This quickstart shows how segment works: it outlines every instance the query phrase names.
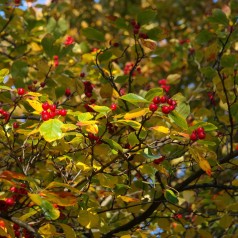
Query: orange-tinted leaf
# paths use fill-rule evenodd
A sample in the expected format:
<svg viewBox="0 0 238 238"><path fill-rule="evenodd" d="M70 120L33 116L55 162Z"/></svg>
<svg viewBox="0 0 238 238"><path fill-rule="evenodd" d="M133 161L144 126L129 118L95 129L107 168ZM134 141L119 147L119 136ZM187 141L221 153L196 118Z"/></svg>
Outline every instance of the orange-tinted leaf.
<svg viewBox="0 0 238 238"><path fill-rule="evenodd" d="M211 167L207 160L204 159L199 161L199 165L203 171L204 170L207 174L209 176L211 176Z"/></svg>
<svg viewBox="0 0 238 238"><path fill-rule="evenodd" d="M0 178L8 179L8 180L12 179L27 180L27 177L24 175L20 173L10 171L6 170L4 171L0 174Z"/></svg>
<svg viewBox="0 0 238 238"><path fill-rule="evenodd" d="M155 41L148 39L141 39L141 42L144 47L145 45L145 47L150 49L151 50L155 50L157 48L157 44L156 41Z"/></svg>
<svg viewBox="0 0 238 238"><path fill-rule="evenodd" d="M76 204L77 202L77 198L72 193L68 192L59 192L43 191L45 192L41 192L41 196L42 196L47 200L51 202L60 206L72 206Z"/></svg>

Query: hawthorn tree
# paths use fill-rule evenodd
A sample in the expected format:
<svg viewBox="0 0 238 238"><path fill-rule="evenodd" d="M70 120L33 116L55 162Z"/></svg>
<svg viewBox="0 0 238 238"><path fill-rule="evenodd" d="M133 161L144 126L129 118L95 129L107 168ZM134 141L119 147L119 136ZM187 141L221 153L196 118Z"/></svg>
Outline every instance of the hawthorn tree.
<svg viewBox="0 0 238 238"><path fill-rule="evenodd" d="M23 7L23 1L1 0L0 7L0 143L1 152L0 169L0 237L124 237L168 237L172 235L183 237L237 237L237 216L238 118L237 68L238 30L237 24L238 6L237 0L223 2L217 1L143 1L103 1L53 1L48 5L35 4L28 0L28 7Z"/></svg>

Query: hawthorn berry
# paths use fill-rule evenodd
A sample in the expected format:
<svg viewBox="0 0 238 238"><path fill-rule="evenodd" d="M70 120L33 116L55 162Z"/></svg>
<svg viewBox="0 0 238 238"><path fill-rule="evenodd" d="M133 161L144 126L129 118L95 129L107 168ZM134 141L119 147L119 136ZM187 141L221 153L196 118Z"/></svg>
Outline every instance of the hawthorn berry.
<svg viewBox="0 0 238 238"><path fill-rule="evenodd" d="M199 127L196 129L197 133L204 133L204 128L203 127Z"/></svg>
<svg viewBox="0 0 238 238"><path fill-rule="evenodd" d="M159 96L155 96L153 99L153 103L158 104L160 103L160 97Z"/></svg>
<svg viewBox="0 0 238 238"><path fill-rule="evenodd" d="M25 89L23 88L18 88L17 91L18 95L21 96L25 94Z"/></svg>
<svg viewBox="0 0 238 238"><path fill-rule="evenodd" d="M165 114L169 114L171 110L170 110L169 106L163 105L161 108L162 112Z"/></svg>
<svg viewBox="0 0 238 238"><path fill-rule="evenodd" d="M71 90L68 88L66 88L65 91L65 96L68 97L71 95Z"/></svg>
<svg viewBox="0 0 238 238"><path fill-rule="evenodd" d="M167 157L163 156L159 158L154 160L153 162L154 164L158 164L162 163L165 159Z"/></svg>
<svg viewBox="0 0 238 238"><path fill-rule="evenodd" d="M149 110L153 112L155 112L158 108L157 104L153 103L152 102L149 106Z"/></svg>
<svg viewBox="0 0 238 238"><path fill-rule="evenodd" d="M112 103L110 107L112 111L115 111L117 108L117 104L113 103Z"/></svg>
<svg viewBox="0 0 238 238"><path fill-rule="evenodd" d="M205 132L198 132L197 134L198 138L202 140L205 139L206 135Z"/></svg>
<svg viewBox="0 0 238 238"><path fill-rule="evenodd" d="M14 130L15 129L19 128L19 126L18 122L14 122L13 125Z"/></svg>
<svg viewBox="0 0 238 238"><path fill-rule="evenodd" d="M49 120L50 118L49 112L48 114L42 114L42 120L45 121Z"/></svg>
<svg viewBox="0 0 238 238"><path fill-rule="evenodd" d="M195 131L191 133L193 134L190 135L190 138L192 141L196 141L198 138L196 132Z"/></svg>
<svg viewBox="0 0 238 238"><path fill-rule="evenodd" d="M176 108L175 107L174 105L169 105L169 110L172 111Z"/></svg>
<svg viewBox="0 0 238 238"><path fill-rule="evenodd" d="M11 206L12 206L16 203L15 202L14 198L10 197L11 198L7 198L5 201L6 205Z"/></svg>
<svg viewBox="0 0 238 238"><path fill-rule="evenodd" d="M166 103L167 99L167 97L165 96L161 96L160 99L161 104L162 103Z"/></svg>
<svg viewBox="0 0 238 238"><path fill-rule="evenodd" d="M44 88L46 84L45 82L41 82L40 85L43 89Z"/></svg>
<svg viewBox="0 0 238 238"><path fill-rule="evenodd" d="M42 105L43 110L47 110L51 107L50 106L48 102L44 102Z"/></svg>
<svg viewBox="0 0 238 238"><path fill-rule="evenodd" d="M84 78L85 77L85 73L83 72L81 72L80 75L80 77Z"/></svg>
<svg viewBox="0 0 238 238"><path fill-rule="evenodd" d="M86 97L90 98L91 96L92 98L92 93L90 92L85 92Z"/></svg>
<svg viewBox="0 0 238 238"><path fill-rule="evenodd" d="M49 107L49 108L51 112L55 112L57 107L56 106L55 104L51 104Z"/></svg>
<svg viewBox="0 0 238 238"><path fill-rule="evenodd" d="M60 108L59 113L61 116L66 116L67 112L67 110L65 109L61 109Z"/></svg>

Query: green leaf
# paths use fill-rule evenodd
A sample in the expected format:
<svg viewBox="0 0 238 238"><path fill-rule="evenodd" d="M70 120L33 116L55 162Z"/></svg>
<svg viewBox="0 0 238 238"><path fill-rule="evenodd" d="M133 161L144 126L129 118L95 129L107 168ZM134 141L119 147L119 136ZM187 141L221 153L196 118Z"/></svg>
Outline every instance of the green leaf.
<svg viewBox="0 0 238 238"><path fill-rule="evenodd" d="M202 30L197 36L195 41L199 44L201 45L205 45L206 44L213 38L214 34L213 35L210 31L206 30Z"/></svg>
<svg viewBox="0 0 238 238"><path fill-rule="evenodd" d="M109 144L111 148L117 150L117 151L121 151L124 149L120 146L122 145L120 145L116 142L114 140L108 139L104 139L104 141L105 141Z"/></svg>
<svg viewBox="0 0 238 238"><path fill-rule="evenodd" d="M115 83L123 84L126 83L126 82L128 78L128 76L126 75L121 75L123 76L119 76L115 79Z"/></svg>
<svg viewBox="0 0 238 238"><path fill-rule="evenodd" d="M95 111L101 113L105 115L111 111L111 109L109 107L105 106L92 105L88 105Z"/></svg>
<svg viewBox="0 0 238 238"><path fill-rule="evenodd" d="M82 113L78 115L78 120L81 121L88 121L93 118L93 115L91 113L87 112L86 113Z"/></svg>
<svg viewBox="0 0 238 238"><path fill-rule="evenodd" d="M56 52L54 45L55 40L53 36L51 34L47 34L42 40L41 43L46 54L51 58L53 58L54 55L58 55L58 52Z"/></svg>
<svg viewBox="0 0 238 238"><path fill-rule="evenodd" d="M168 74L167 80L168 84L178 84L179 83L181 79L181 75L179 74L170 74L169 76Z"/></svg>
<svg viewBox="0 0 238 238"><path fill-rule="evenodd" d="M89 27L82 30L83 35L87 36L85 37L91 40L99 41L103 42L105 40L104 35L104 34L96 29Z"/></svg>
<svg viewBox="0 0 238 238"><path fill-rule="evenodd" d="M177 197L173 191L169 189L166 189L164 193L165 199L169 202L175 204L179 203L178 202L178 198Z"/></svg>
<svg viewBox="0 0 238 238"><path fill-rule="evenodd" d="M214 146L216 146L216 143L212 141L202 140L198 140L197 143L201 145Z"/></svg>
<svg viewBox="0 0 238 238"><path fill-rule="evenodd" d="M28 73L28 66L26 62L22 61L14 61L11 68L11 71L10 71L13 78L18 79L22 79L26 77L27 77Z"/></svg>
<svg viewBox="0 0 238 238"><path fill-rule="evenodd" d="M159 96L163 95L163 89L161 88L153 88L151 89L146 93L145 98L146 100L151 101L155 96Z"/></svg>
<svg viewBox="0 0 238 238"><path fill-rule="evenodd" d="M187 103L183 102L182 103L178 103L178 104L175 110L177 112L181 115L183 115L184 118L187 118L190 114L190 107Z"/></svg>
<svg viewBox="0 0 238 238"><path fill-rule="evenodd" d="M0 85L0 89L11 91L12 89L9 87L4 85Z"/></svg>
<svg viewBox="0 0 238 238"><path fill-rule="evenodd" d="M172 118L172 120L176 125L185 130L189 129L188 128L187 122L185 118L180 114L176 111L173 111L168 115L171 120Z"/></svg>
<svg viewBox="0 0 238 238"><path fill-rule="evenodd" d="M42 135L47 142L51 142L62 138L63 137L63 133L62 132L61 127L63 124L60 120L56 119L51 119L47 121L45 121L43 122L39 129L40 134Z"/></svg>
<svg viewBox="0 0 238 238"><path fill-rule="evenodd" d="M148 101L144 98L138 95L132 93L128 93L128 94L121 96L120 98L126 101L133 103L141 102L148 103Z"/></svg>
<svg viewBox="0 0 238 238"><path fill-rule="evenodd" d="M42 200L42 202L40 206L43 212L45 217L46 217L46 219L50 220L54 220L58 219L60 215L60 211L54 207L51 203L45 200Z"/></svg>
<svg viewBox="0 0 238 238"><path fill-rule="evenodd" d="M135 145L139 144L139 141L135 133L136 132L133 132L129 134L128 137L128 142L131 146L135 146Z"/></svg>
<svg viewBox="0 0 238 238"><path fill-rule="evenodd" d="M224 12L220 9L214 9L212 12L212 17L211 15L208 19L208 21L212 23L221 24L227 26L228 26L229 22L229 21Z"/></svg>
<svg viewBox="0 0 238 238"><path fill-rule="evenodd" d="M9 73L9 69L5 68L3 69L1 69L0 72L0 83L2 83L6 75L7 76Z"/></svg>
<svg viewBox="0 0 238 238"><path fill-rule="evenodd" d="M112 52L110 51L106 51L104 52L101 54L100 54L98 58L100 62L109 60L112 56Z"/></svg>
<svg viewBox="0 0 238 238"><path fill-rule="evenodd" d="M139 130L141 128L141 124L139 122L131 120L119 120L114 123L120 123L131 127L135 129L135 130ZM115 122L110 122L113 123Z"/></svg>
<svg viewBox="0 0 238 238"><path fill-rule="evenodd" d="M156 15L157 15L157 11L150 9L145 9L147 10L142 10L137 16L137 20L141 25L146 24L155 19Z"/></svg>

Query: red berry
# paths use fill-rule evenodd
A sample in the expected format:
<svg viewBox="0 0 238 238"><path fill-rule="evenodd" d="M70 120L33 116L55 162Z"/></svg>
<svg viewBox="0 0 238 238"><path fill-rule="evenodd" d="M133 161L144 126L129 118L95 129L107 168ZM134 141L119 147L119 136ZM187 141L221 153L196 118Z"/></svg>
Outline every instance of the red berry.
<svg viewBox="0 0 238 238"><path fill-rule="evenodd" d="M44 102L42 105L43 110L47 110L51 107L50 106L48 102Z"/></svg>
<svg viewBox="0 0 238 238"><path fill-rule="evenodd" d="M13 125L14 130L15 129L19 128L19 126L18 122L14 122Z"/></svg>
<svg viewBox="0 0 238 238"><path fill-rule="evenodd" d="M171 110L170 110L169 106L163 105L161 108L163 113L165 114L169 114Z"/></svg>
<svg viewBox="0 0 238 238"><path fill-rule="evenodd" d="M155 104L159 104L160 102L160 97L159 96L155 96L153 99L153 101Z"/></svg>
<svg viewBox="0 0 238 238"><path fill-rule="evenodd" d="M149 107L149 110L153 112L157 110L158 108L157 104L153 103L151 103Z"/></svg>
<svg viewBox="0 0 238 238"><path fill-rule="evenodd" d="M119 42L118 44L117 42L113 44L114 47L118 47L119 46Z"/></svg>
<svg viewBox="0 0 238 238"><path fill-rule="evenodd" d="M48 114L42 114L42 120L45 121L49 120L50 118L49 112Z"/></svg>
<svg viewBox="0 0 238 238"><path fill-rule="evenodd" d="M39 81L35 80L33 82L34 84L38 84L36 83Z"/></svg>
<svg viewBox="0 0 238 238"><path fill-rule="evenodd" d="M205 132L198 132L198 138L202 140L203 138L204 140L206 136Z"/></svg>
<svg viewBox="0 0 238 238"><path fill-rule="evenodd" d="M85 77L85 73L83 71L81 74L80 72L80 77L84 78Z"/></svg>
<svg viewBox="0 0 238 238"><path fill-rule="evenodd" d="M13 206L15 204L15 200L11 197L9 199L8 197L5 201L6 204L10 206Z"/></svg>
<svg viewBox="0 0 238 238"><path fill-rule="evenodd" d="M153 162L154 164L158 164L162 163L165 159L165 156L163 156L159 158L154 160Z"/></svg>
<svg viewBox="0 0 238 238"><path fill-rule="evenodd" d="M132 26L135 26L137 24L135 19L132 19L130 23L131 23Z"/></svg>
<svg viewBox="0 0 238 238"><path fill-rule="evenodd" d="M140 24L138 23L134 25L134 29L140 29Z"/></svg>
<svg viewBox="0 0 238 238"><path fill-rule="evenodd" d="M134 34L138 34L139 33L139 29L135 28L134 28L133 32Z"/></svg>
<svg viewBox="0 0 238 238"><path fill-rule="evenodd" d="M196 129L197 133L204 133L204 128L203 127L199 127Z"/></svg>
<svg viewBox="0 0 238 238"><path fill-rule="evenodd" d="M90 103L93 104L96 102L96 99L90 99Z"/></svg>
<svg viewBox="0 0 238 238"><path fill-rule="evenodd" d="M90 98L91 96L92 98L92 93L91 92L87 92L85 93L86 97Z"/></svg>
<svg viewBox="0 0 238 238"><path fill-rule="evenodd" d="M44 88L46 84L45 82L41 82L40 85L43 89Z"/></svg>
<svg viewBox="0 0 238 238"><path fill-rule="evenodd" d="M68 88L66 88L65 92L65 96L69 97L71 94L71 90Z"/></svg>
<svg viewBox="0 0 238 238"><path fill-rule="evenodd" d="M52 105L51 104L49 108L51 112L55 112L56 108L56 106L57 105L53 104Z"/></svg>
<svg viewBox="0 0 238 238"><path fill-rule="evenodd" d="M13 187L10 188L10 191L14 193L18 192L18 189L17 188L13 186Z"/></svg>
<svg viewBox="0 0 238 238"><path fill-rule="evenodd" d="M61 109L60 108L59 113L61 116L66 116L67 112L66 109Z"/></svg>
<svg viewBox="0 0 238 238"><path fill-rule="evenodd" d="M97 138L94 134L90 133L88 133L88 138L91 140L95 140Z"/></svg>
<svg viewBox="0 0 238 238"><path fill-rule="evenodd" d="M161 96L160 101L162 103L166 103L167 99L167 97L165 96Z"/></svg>
<svg viewBox="0 0 238 238"><path fill-rule="evenodd" d="M145 33L141 33L140 32L139 37L144 39L148 39L148 35Z"/></svg>
<svg viewBox="0 0 238 238"><path fill-rule="evenodd" d="M168 97L167 102L169 105L172 105L173 101L170 97L169 99Z"/></svg>
<svg viewBox="0 0 238 238"><path fill-rule="evenodd" d="M190 135L190 139L193 141L196 141L198 139L197 136L196 132L194 132Z"/></svg>
<svg viewBox="0 0 238 238"><path fill-rule="evenodd" d="M3 114L4 112L4 111L1 107L0 109L0 114Z"/></svg>
<svg viewBox="0 0 238 238"><path fill-rule="evenodd" d="M162 79L158 81L158 84L162 85L166 85L167 84L166 79Z"/></svg>
<svg viewBox="0 0 238 238"><path fill-rule="evenodd" d="M17 91L18 95L21 96L25 94L25 89L23 88L18 88Z"/></svg>
<svg viewBox="0 0 238 238"><path fill-rule="evenodd" d="M176 108L175 107L174 105L169 105L169 110L172 111Z"/></svg>
<svg viewBox="0 0 238 238"><path fill-rule="evenodd" d="M110 107L112 111L115 111L117 108L117 104L113 103L112 103Z"/></svg>
<svg viewBox="0 0 238 238"><path fill-rule="evenodd" d="M170 90L170 85L161 85L161 88L163 88L165 92L169 92Z"/></svg>
<svg viewBox="0 0 238 238"><path fill-rule="evenodd" d="M56 115L55 111L50 111L49 114L49 118L54 118Z"/></svg>

